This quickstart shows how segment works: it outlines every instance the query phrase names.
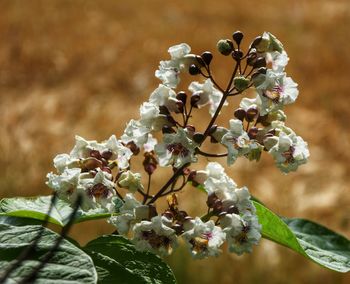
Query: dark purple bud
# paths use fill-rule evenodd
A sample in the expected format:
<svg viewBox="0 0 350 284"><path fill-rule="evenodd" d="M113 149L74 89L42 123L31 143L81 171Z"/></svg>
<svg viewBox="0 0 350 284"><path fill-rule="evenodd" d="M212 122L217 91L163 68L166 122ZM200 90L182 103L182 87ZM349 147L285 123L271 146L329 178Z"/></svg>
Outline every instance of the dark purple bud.
<svg viewBox="0 0 350 284"><path fill-rule="evenodd" d="M165 106L159 106L159 108L160 114L165 115L169 115L170 113L167 107Z"/></svg>
<svg viewBox="0 0 350 284"><path fill-rule="evenodd" d="M258 113L258 110L255 108L249 108L246 113L246 117L245 117L248 122L252 122L256 117Z"/></svg>
<svg viewBox="0 0 350 284"><path fill-rule="evenodd" d="M90 157L96 158L96 159L100 160L101 159L101 155L99 151L95 150L91 150L90 153Z"/></svg>
<svg viewBox="0 0 350 284"><path fill-rule="evenodd" d="M196 93L192 95L191 98L191 106L195 108L198 108L197 102L198 103L200 99L200 95Z"/></svg>
<svg viewBox="0 0 350 284"><path fill-rule="evenodd" d="M107 150L103 151L101 155L102 157L103 158L107 160L108 160L112 157L113 153L111 150Z"/></svg>
<svg viewBox="0 0 350 284"><path fill-rule="evenodd" d="M177 110L176 108L175 113L183 113L184 111L184 105L182 101L178 101L176 102Z"/></svg>
<svg viewBox="0 0 350 284"><path fill-rule="evenodd" d="M218 126L216 125L215 125L211 126L211 128L209 130L209 135L214 134L216 131Z"/></svg>
<svg viewBox="0 0 350 284"><path fill-rule="evenodd" d="M232 53L232 55L233 59L238 60L239 60L244 56L243 52L237 49L235 49Z"/></svg>
<svg viewBox="0 0 350 284"><path fill-rule="evenodd" d="M257 127L253 127L249 129L248 134L249 138L252 139L256 139L258 133L258 129Z"/></svg>
<svg viewBox="0 0 350 284"><path fill-rule="evenodd" d="M266 59L264 57L261 57L257 58L257 59L254 64L253 67L256 68L266 67Z"/></svg>
<svg viewBox="0 0 350 284"><path fill-rule="evenodd" d="M165 134L170 134L175 133L175 130L171 127L167 125L164 125L162 128L162 133Z"/></svg>
<svg viewBox="0 0 350 284"><path fill-rule="evenodd" d="M240 44L244 36L244 35L241 31L237 31L235 32L234 32L232 36L233 40L238 44L236 45L240 45Z"/></svg>
<svg viewBox="0 0 350 284"><path fill-rule="evenodd" d="M183 91L179 92L176 96L176 98L182 102L184 104L186 104L187 98L187 94L184 92Z"/></svg>
<svg viewBox="0 0 350 284"><path fill-rule="evenodd" d="M240 108L239 108L235 110L234 115L236 118L242 121L243 121L246 116L246 111L244 109Z"/></svg>
<svg viewBox="0 0 350 284"><path fill-rule="evenodd" d="M190 65L189 69L189 73L192 75L198 75L200 72L200 68L194 64L193 64L191 65Z"/></svg>
<svg viewBox="0 0 350 284"><path fill-rule="evenodd" d="M194 133L193 138L194 141L198 144L200 144L204 141L205 137L203 134L203 133L196 132L198 133Z"/></svg>
<svg viewBox="0 0 350 284"><path fill-rule="evenodd" d="M207 66L208 65L211 63L213 56L211 52L207 51L205 52L203 52L201 56L201 57Z"/></svg>

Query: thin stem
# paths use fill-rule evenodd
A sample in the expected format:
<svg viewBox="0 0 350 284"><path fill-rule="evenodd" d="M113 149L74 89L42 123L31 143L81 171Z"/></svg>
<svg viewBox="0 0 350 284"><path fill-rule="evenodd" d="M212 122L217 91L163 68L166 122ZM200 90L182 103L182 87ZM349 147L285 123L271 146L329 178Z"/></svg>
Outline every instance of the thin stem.
<svg viewBox="0 0 350 284"><path fill-rule="evenodd" d="M184 123L184 127L186 127L190 117L191 117L192 109L193 111L193 107L191 104L189 112L188 113L187 115L186 113L186 119Z"/></svg>
<svg viewBox="0 0 350 284"><path fill-rule="evenodd" d="M148 182L146 194L144 197L143 202L144 205L146 203L148 198L149 198L150 187L151 183L151 176L153 175L149 174L148 175Z"/></svg>
<svg viewBox="0 0 350 284"><path fill-rule="evenodd" d="M176 179L178 176L182 174L184 169L190 164L188 163L180 167L167 182L158 192L158 193L153 196L150 201L147 202L147 204L151 204L155 202L168 188L168 187L172 185L172 184Z"/></svg>
<svg viewBox="0 0 350 284"><path fill-rule="evenodd" d="M211 153L207 153L202 151L198 148L196 149L196 153L206 157L225 157L229 154L227 153L215 154Z"/></svg>

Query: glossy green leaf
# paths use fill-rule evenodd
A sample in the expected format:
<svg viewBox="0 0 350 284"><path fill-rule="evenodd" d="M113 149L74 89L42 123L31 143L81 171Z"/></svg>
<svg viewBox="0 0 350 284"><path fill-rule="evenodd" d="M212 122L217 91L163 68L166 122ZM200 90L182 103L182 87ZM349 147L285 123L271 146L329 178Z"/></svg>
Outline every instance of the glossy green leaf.
<svg viewBox="0 0 350 284"><path fill-rule="evenodd" d="M58 234L41 226L21 226L19 227L0 224L0 275L8 269L25 248L29 246L43 228L43 233L34 252L31 253L9 276L6 283L17 283L30 274L41 262L41 261L50 250L59 236ZM92 260L86 253L67 240L63 240L53 256L38 273L36 279L35 283L97 283L97 273Z"/></svg>
<svg viewBox="0 0 350 284"><path fill-rule="evenodd" d="M308 220L300 219L295 219L281 218L259 203L254 202L260 222L262 226L262 233L263 237L287 247L312 260L322 266L340 272L346 272L350 271L350 241L344 237L320 225Z"/></svg>
<svg viewBox="0 0 350 284"><path fill-rule="evenodd" d="M22 197L14 198L5 198L0 201L0 216L12 217L29 218L41 221L44 221L50 206L51 196L42 196L40 197L26 198ZM49 222L57 225L62 226L66 225L68 221L73 209L65 202L61 200L57 200L52 210L49 218ZM87 211L78 210L74 222L77 223L90 220L105 218L109 217L111 215L106 210L101 208L102 209L94 209ZM116 206L120 206L116 202Z"/></svg>
<svg viewBox="0 0 350 284"><path fill-rule="evenodd" d="M114 235L110 235L108 236L103 236L92 241L87 244L84 249L92 258L95 264L98 274L99 283L144 283L171 284L176 283L175 277L167 264L159 257L149 252L138 252L135 248L128 240L120 236Z"/></svg>

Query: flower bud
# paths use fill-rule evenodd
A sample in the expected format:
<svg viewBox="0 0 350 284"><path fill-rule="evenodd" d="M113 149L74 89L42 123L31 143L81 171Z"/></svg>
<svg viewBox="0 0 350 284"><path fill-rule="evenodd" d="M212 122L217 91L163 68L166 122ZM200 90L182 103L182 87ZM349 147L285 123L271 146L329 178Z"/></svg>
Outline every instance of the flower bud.
<svg viewBox="0 0 350 284"><path fill-rule="evenodd" d="M162 128L162 133L165 134L170 134L175 133L175 130L171 127L167 125L164 125Z"/></svg>
<svg viewBox="0 0 350 284"><path fill-rule="evenodd" d="M127 143L126 146L127 147L128 147L135 156L139 154L140 150L140 148L132 141L131 141Z"/></svg>
<svg viewBox="0 0 350 284"><path fill-rule="evenodd" d="M258 110L255 108L249 108L246 113L246 117L245 117L248 122L252 122L256 117L258 113Z"/></svg>
<svg viewBox="0 0 350 284"><path fill-rule="evenodd" d="M250 139L255 139L257 136L258 132L258 128L257 127L253 127L249 129L248 134L248 135Z"/></svg>
<svg viewBox="0 0 350 284"><path fill-rule="evenodd" d="M198 105L197 104L200 100L200 96L198 92L194 93L191 97L191 101L190 102L192 107L197 108L198 108Z"/></svg>
<svg viewBox="0 0 350 284"><path fill-rule="evenodd" d="M201 57L207 66L208 65L211 63L213 56L211 52L207 51L205 52L203 52L201 56Z"/></svg>
<svg viewBox="0 0 350 284"><path fill-rule="evenodd" d="M167 107L165 106L159 106L159 108L160 114L165 115L169 115L170 113Z"/></svg>
<svg viewBox="0 0 350 284"><path fill-rule="evenodd" d="M234 115L236 118L242 121L244 120L246 115L246 111L244 109L240 108L239 108L235 110Z"/></svg>
<svg viewBox="0 0 350 284"><path fill-rule="evenodd" d="M200 144L204 141L205 137L203 134L203 133L196 132L198 133L194 133L193 138L194 141L198 144Z"/></svg>
<svg viewBox="0 0 350 284"><path fill-rule="evenodd" d="M216 125L212 125L209 130L209 135L210 135L216 132L218 126Z"/></svg>
<svg viewBox="0 0 350 284"><path fill-rule="evenodd" d="M266 67L266 59L264 57L261 57L257 58L257 59L254 64L253 67L256 68Z"/></svg>
<svg viewBox="0 0 350 284"><path fill-rule="evenodd" d="M178 101L177 103L176 101L176 106L175 113L183 113L184 111L184 105L182 101Z"/></svg>
<svg viewBox="0 0 350 284"><path fill-rule="evenodd" d="M193 135L195 131L195 127L192 125L187 125L186 128L189 134L192 135Z"/></svg>
<svg viewBox="0 0 350 284"><path fill-rule="evenodd" d="M90 157L97 158L95 159L100 160L101 159L101 155L99 151L95 150L91 150L90 153Z"/></svg>
<svg viewBox="0 0 350 284"><path fill-rule="evenodd" d="M233 40L238 44L236 45L240 45L240 44L244 36L242 32L241 31L237 31L235 32L234 32L232 36Z"/></svg>
<svg viewBox="0 0 350 284"><path fill-rule="evenodd" d="M197 65L193 64L191 65L190 65L189 69L189 73L192 75L198 75L200 73L200 69Z"/></svg>
<svg viewBox="0 0 350 284"><path fill-rule="evenodd" d="M242 91L246 89L247 89L247 88L249 84L250 80L246 78L243 76L238 76L236 77L235 77L233 81L234 83L234 87L235 87L237 91Z"/></svg>
<svg viewBox="0 0 350 284"><path fill-rule="evenodd" d="M185 92L182 91L178 93L177 92L176 99L180 100L183 104L186 104L187 98L187 96Z"/></svg>
<svg viewBox="0 0 350 284"><path fill-rule="evenodd" d="M103 158L108 161L112 156L113 154L113 152L109 150L104 150L106 151L103 151L101 155L102 157Z"/></svg>
<svg viewBox="0 0 350 284"><path fill-rule="evenodd" d="M256 37L252 44L252 47L256 48L256 49L259 53L263 53L268 51L268 49L270 42L269 38L265 34L262 36Z"/></svg>
<svg viewBox="0 0 350 284"><path fill-rule="evenodd" d="M247 63L249 66L253 66L255 63L257 58L257 54L255 49L252 49L248 55L247 58Z"/></svg>
<svg viewBox="0 0 350 284"><path fill-rule="evenodd" d="M232 53L233 60L234 58L236 61L241 60L241 59L244 55L243 52L237 49L235 49Z"/></svg>
<svg viewBox="0 0 350 284"><path fill-rule="evenodd" d="M217 44L217 48L220 53L226 56L230 55L233 50L233 44L231 40L227 39L221 39L223 40L219 40Z"/></svg>

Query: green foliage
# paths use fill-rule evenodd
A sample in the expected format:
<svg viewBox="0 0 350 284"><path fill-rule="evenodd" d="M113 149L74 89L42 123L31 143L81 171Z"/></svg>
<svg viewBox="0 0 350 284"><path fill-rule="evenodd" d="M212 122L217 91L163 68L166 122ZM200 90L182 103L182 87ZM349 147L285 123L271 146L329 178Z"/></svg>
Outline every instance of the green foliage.
<svg viewBox="0 0 350 284"><path fill-rule="evenodd" d="M44 221L50 206L51 196L40 196L42 197L23 198L25 197L11 198L5 198L0 201L0 216L28 218L35 219L40 221ZM57 225L62 227L66 225L73 210L67 203L61 200L57 200L52 210L49 218L49 222ZM90 220L105 218L109 217L111 215L107 211L101 208L102 209L95 209L87 211L78 210L74 222L77 223ZM116 202L115 202L116 206L121 206Z"/></svg>
<svg viewBox="0 0 350 284"><path fill-rule="evenodd" d="M99 283L149 283L168 284L177 283L172 272L168 265L159 257L150 252L138 252L135 248L128 240L120 236L114 235L100 237L88 243L83 249L93 258L98 274Z"/></svg>
<svg viewBox="0 0 350 284"><path fill-rule="evenodd" d="M340 272L346 272L350 271L350 241L344 237L320 225L308 220L300 219L295 219L281 218L262 205L254 201L259 219L259 221L262 225L262 233L263 237L287 247L312 260L322 266Z"/></svg>
<svg viewBox="0 0 350 284"><path fill-rule="evenodd" d="M24 226L18 227L0 224L0 275L6 271L12 264L15 259L22 253L25 248L29 246L43 228L43 233L34 252L28 255L28 258L22 262L20 266L11 273L9 278L6 283L16 283L30 274L41 262L41 261L50 250L57 239L59 235L52 231L41 226ZM36 278L36 283L96 283L97 279L97 273L93 262L89 256L80 249L68 241L63 240L51 259L45 265L39 272Z"/></svg>

